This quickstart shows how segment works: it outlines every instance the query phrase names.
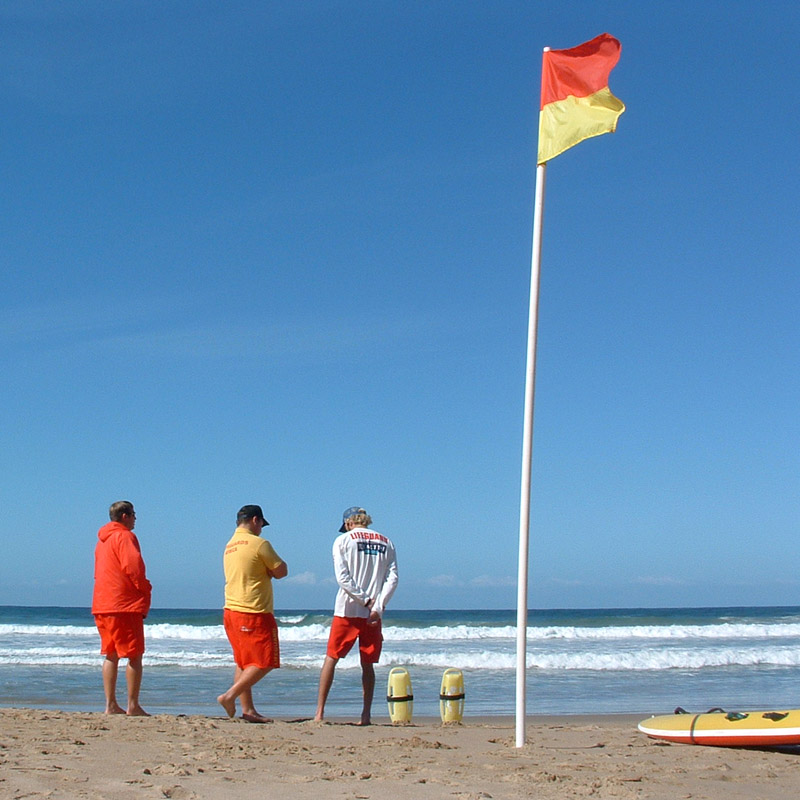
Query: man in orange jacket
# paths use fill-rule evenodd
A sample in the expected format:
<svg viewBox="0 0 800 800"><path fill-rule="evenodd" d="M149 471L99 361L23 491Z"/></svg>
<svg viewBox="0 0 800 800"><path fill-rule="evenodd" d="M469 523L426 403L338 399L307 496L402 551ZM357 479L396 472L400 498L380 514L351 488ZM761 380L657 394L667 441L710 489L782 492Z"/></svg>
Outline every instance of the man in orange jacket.
<svg viewBox="0 0 800 800"><path fill-rule="evenodd" d="M106 703L105 713L135 716L148 716L139 703L139 693L142 677L142 659L145 649L143 621L149 612L151 599L151 585L147 578L138 540L133 532L136 516L133 505L127 501L117 501L110 506L109 515L111 521L99 529L95 555L94 588L92 610L101 639L101 652L105 657L102 672ZM127 658L126 678L127 682L127 709L123 709L115 700L119 658Z"/></svg>

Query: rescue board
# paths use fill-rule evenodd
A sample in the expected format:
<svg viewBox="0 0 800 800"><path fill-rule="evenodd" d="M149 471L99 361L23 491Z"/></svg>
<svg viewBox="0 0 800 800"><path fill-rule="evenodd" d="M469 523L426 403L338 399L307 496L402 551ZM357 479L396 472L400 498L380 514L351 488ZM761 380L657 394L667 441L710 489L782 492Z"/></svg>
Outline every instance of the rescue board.
<svg viewBox="0 0 800 800"><path fill-rule="evenodd" d="M772 711L726 712L720 708L704 713L689 713L677 708L673 715L654 716L639 723L638 729L649 737L668 741L710 746L745 747L763 747L800 745L800 709Z"/></svg>

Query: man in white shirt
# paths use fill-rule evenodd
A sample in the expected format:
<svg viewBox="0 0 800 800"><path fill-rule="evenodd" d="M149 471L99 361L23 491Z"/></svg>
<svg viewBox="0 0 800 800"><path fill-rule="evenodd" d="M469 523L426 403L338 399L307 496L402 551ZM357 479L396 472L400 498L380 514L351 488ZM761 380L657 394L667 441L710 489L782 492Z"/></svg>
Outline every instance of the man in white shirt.
<svg viewBox="0 0 800 800"><path fill-rule="evenodd" d="M371 708L375 683L374 665L379 660L383 639L381 625L383 612L397 585L398 577L395 548L389 537L368 529L373 520L362 507L351 507L344 512L342 528L333 546L334 569L339 588L336 598L326 657L321 670L317 708L314 720L321 721L324 717L324 707L333 681L336 663L350 651L354 643L358 639L362 674L363 704L360 725L371 724Z"/></svg>

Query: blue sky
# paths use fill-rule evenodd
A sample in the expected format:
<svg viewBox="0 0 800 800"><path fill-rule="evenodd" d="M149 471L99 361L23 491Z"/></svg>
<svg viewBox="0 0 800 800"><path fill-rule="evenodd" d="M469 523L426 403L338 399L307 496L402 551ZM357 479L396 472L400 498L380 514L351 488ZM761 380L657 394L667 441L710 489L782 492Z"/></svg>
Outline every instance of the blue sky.
<svg viewBox="0 0 800 800"><path fill-rule="evenodd" d="M23 0L0 7L0 169L2 436L0 604L89 605L95 534L113 500L131 499L157 607L215 607L222 601L221 555L239 505L260 502L271 524L267 534L292 574L275 588L278 608L330 607L334 596L329 549L344 508L361 503L398 546L402 580L393 605L403 609L515 606L525 348L541 50L571 47L607 30L623 42L610 88L627 106L616 134L587 141L549 163L541 287L531 531L530 607L791 604L800 602L800 498L798 195L800 108L793 100L800 8L793 2L562 2L308 2L30 3Z"/></svg>

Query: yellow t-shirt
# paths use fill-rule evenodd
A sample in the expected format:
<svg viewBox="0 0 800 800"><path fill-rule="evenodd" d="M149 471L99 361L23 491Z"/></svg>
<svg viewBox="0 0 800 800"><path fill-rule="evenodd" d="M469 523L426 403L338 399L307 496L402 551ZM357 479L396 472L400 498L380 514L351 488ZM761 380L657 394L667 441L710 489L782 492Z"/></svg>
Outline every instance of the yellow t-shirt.
<svg viewBox="0 0 800 800"><path fill-rule="evenodd" d="M270 574L268 570L274 570L283 563L282 559L277 555L269 542L245 528L239 526L226 546L224 555L225 589L225 609L249 613L273 613L273 594Z"/></svg>

